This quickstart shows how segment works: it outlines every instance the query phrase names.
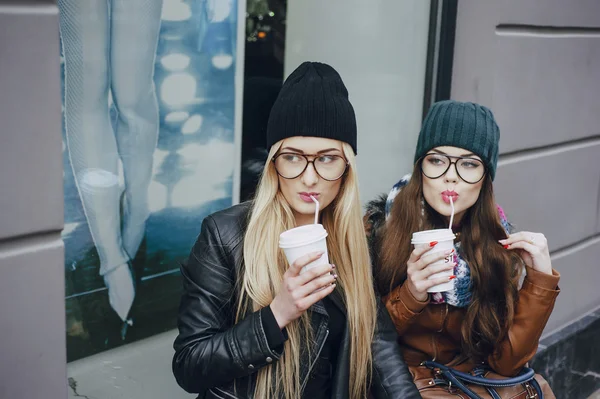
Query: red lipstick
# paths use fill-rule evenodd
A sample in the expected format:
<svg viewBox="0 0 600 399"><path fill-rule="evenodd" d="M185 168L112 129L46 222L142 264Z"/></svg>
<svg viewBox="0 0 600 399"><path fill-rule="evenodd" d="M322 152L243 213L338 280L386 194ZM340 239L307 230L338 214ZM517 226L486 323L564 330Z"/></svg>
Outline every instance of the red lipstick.
<svg viewBox="0 0 600 399"><path fill-rule="evenodd" d="M318 200L319 196L319 193L313 192L300 192L299 195L302 201L309 203L314 203L312 199L310 198L311 196Z"/></svg>
<svg viewBox="0 0 600 399"><path fill-rule="evenodd" d="M447 190L441 193L443 201L446 203L450 204L450 198L452 198L453 203L456 202L459 196L455 191L451 190Z"/></svg>

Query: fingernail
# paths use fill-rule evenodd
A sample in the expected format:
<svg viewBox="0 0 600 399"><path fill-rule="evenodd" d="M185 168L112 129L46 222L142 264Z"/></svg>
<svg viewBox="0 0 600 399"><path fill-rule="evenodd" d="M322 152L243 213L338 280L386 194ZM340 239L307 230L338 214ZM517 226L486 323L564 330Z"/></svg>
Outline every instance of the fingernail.
<svg viewBox="0 0 600 399"><path fill-rule="evenodd" d="M449 250L445 251L445 254L448 255L454 252L454 249Z"/></svg>
<svg viewBox="0 0 600 399"><path fill-rule="evenodd" d="M336 280L338 276L339 275L335 274L333 276Z"/></svg>
<svg viewBox="0 0 600 399"><path fill-rule="evenodd" d="M456 277L457 276L453 275L448 278L450 280L448 281L455 279Z"/></svg>
<svg viewBox="0 0 600 399"><path fill-rule="evenodd" d="M506 249L510 248L509 247L509 245L504 245L503 247Z"/></svg>
<svg viewBox="0 0 600 399"><path fill-rule="evenodd" d="M335 269L337 267L333 264L331 264L332 269Z"/></svg>
<svg viewBox="0 0 600 399"><path fill-rule="evenodd" d="M437 241L433 241L429 243L430 248L431 247L435 246L438 242Z"/></svg>

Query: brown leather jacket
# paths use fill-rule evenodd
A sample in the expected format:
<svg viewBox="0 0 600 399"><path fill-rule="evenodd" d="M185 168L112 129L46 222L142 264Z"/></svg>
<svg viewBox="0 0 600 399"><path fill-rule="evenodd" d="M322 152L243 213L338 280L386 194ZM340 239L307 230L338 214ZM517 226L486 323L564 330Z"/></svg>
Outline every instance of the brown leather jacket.
<svg viewBox="0 0 600 399"><path fill-rule="evenodd" d="M399 340L406 363L410 366L417 366L424 360L434 360L443 364L447 364L461 357L461 326L467 309L454 307L446 304L433 304L428 301L420 302L410 293L407 285L403 284L392 290L383 300L400 336ZM521 287L512 326L509 331L507 337L487 360L496 373L506 376L515 375L536 353L540 337L554 307L555 301L560 291L558 285L560 274L554 270L551 276L526 267L526 276ZM373 258L377 263L377 250L374 238L385 223L385 196L369 203L364 220ZM466 361L454 366L463 371L470 371L474 365L471 361Z"/></svg>
<svg viewBox="0 0 600 399"><path fill-rule="evenodd" d="M427 301L421 302L414 298L407 285L403 284L393 290L383 299L400 336L400 342L406 362L409 366L416 366L425 360L433 359L446 365L459 356L461 351L461 326L466 310L443 304L432 304ZM559 291L558 287L559 275L555 270L551 276L527 267L525 280L519 292L519 299L515 312L514 320L507 337L487 360L490 366L499 374L509 376L516 374L535 354L541 334L553 309ZM458 367L464 371L468 371L473 368L473 363L465 362Z"/></svg>

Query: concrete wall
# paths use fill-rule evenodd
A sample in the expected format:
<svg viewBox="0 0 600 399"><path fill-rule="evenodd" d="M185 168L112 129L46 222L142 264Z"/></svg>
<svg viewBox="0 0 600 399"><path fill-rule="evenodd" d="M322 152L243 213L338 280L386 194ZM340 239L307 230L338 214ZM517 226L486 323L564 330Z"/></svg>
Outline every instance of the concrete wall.
<svg viewBox="0 0 600 399"><path fill-rule="evenodd" d="M58 11L53 1L0 1L0 184L2 188L0 196L0 314L0 398L67 398L66 368L63 246L60 235L63 225L63 209L60 93Z"/></svg>
<svg viewBox="0 0 600 399"><path fill-rule="evenodd" d="M593 0L508 0L496 1L460 0L458 9L452 90L453 99L480 102L494 111L501 129L501 158L496 180L497 199L519 230L543 232L548 238L554 266L561 274L561 291L554 312L546 328L546 333L571 321L600 305L600 291L596 288L600 278L600 114L600 2Z"/></svg>
<svg viewBox="0 0 600 399"><path fill-rule="evenodd" d="M380 193L387 192L402 175L410 172L417 138L421 123L424 88L430 1L418 0L375 0L366 2L355 0L288 0L285 58L285 77L304 61L319 61L331 64L341 75L347 87L356 112L358 128L358 163L361 197L363 202L370 200Z"/></svg>

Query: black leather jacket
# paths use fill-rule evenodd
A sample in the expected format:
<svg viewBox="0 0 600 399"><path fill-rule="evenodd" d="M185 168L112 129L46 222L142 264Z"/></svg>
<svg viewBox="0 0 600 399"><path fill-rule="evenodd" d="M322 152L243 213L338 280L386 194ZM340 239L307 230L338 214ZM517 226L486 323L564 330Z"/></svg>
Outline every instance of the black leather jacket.
<svg viewBox="0 0 600 399"><path fill-rule="evenodd" d="M199 398L251 398L255 385L255 373L261 368L279 359L281 354L269 348L261 318L261 311L248 314L243 320L234 325L237 296L236 284L242 262L243 240L250 204L244 203L216 213L205 218L198 238L193 248L187 264L181 267L184 289L179 310L178 324L179 334L174 343L173 371L177 381L182 388L191 393L199 393ZM379 310L377 329L372 346L374 367L371 393L374 398L420 398L401 354L397 341L397 333L385 308L381 306ZM332 384L332 398L349 399L349 333L346 328L340 346L337 365ZM326 340L328 315L322 303L318 302L311 307L311 321L315 337L314 344L317 354ZM301 372L301 379L305 385L313 364L301 363L305 367Z"/></svg>

